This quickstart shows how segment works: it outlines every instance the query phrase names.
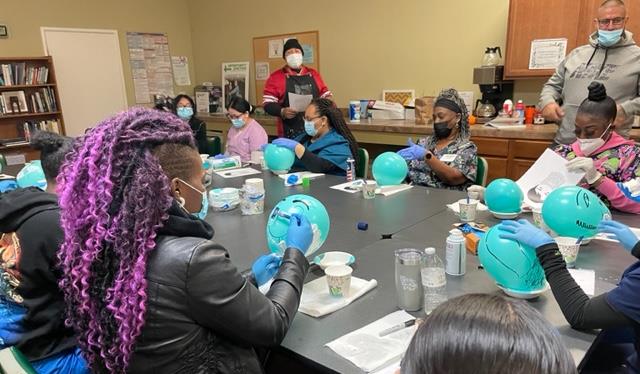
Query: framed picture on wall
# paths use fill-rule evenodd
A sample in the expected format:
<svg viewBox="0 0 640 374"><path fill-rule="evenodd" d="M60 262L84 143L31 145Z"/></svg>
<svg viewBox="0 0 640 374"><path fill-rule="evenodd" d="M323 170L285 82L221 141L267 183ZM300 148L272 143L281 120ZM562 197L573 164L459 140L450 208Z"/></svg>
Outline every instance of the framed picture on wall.
<svg viewBox="0 0 640 374"><path fill-rule="evenodd" d="M7 91L2 93L3 98L7 105L7 113L16 114L22 113L26 113L29 111L24 91Z"/></svg>
<svg viewBox="0 0 640 374"><path fill-rule="evenodd" d="M249 62L231 62L222 64L222 103L223 111L226 112L227 103L235 96L239 96L248 101L249 99Z"/></svg>

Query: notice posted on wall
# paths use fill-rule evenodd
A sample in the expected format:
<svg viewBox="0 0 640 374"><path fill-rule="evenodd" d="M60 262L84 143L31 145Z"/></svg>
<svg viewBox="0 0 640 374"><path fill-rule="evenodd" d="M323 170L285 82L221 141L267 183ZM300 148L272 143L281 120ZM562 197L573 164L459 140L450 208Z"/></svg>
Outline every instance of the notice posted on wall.
<svg viewBox="0 0 640 374"><path fill-rule="evenodd" d="M158 95L173 96L173 76L167 35L163 33L149 33L127 32L127 41L129 52L130 62L134 84L136 103L152 103L154 95Z"/></svg>
<svg viewBox="0 0 640 374"><path fill-rule="evenodd" d="M555 69L564 59L566 55L567 45L567 38L555 38L553 39L537 39L532 41L531 45L529 65L529 69L533 70L548 69Z"/></svg>
<svg viewBox="0 0 640 374"><path fill-rule="evenodd" d="M175 84L179 86L190 86L191 82L189 73L188 58L185 56L171 56L171 59Z"/></svg>

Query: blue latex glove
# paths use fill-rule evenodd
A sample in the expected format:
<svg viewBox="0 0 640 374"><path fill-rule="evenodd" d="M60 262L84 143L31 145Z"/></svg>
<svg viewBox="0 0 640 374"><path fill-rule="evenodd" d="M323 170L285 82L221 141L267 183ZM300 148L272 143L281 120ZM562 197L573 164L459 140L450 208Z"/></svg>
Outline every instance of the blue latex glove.
<svg viewBox="0 0 640 374"><path fill-rule="evenodd" d="M521 219L517 221L506 220L499 225L500 234L500 238L507 239L511 239L535 249L546 244L554 243L554 240L545 232L524 219Z"/></svg>
<svg viewBox="0 0 640 374"><path fill-rule="evenodd" d="M273 141L272 144L282 147L287 148L293 151L295 151L295 147L300 143L294 140L286 138L278 138Z"/></svg>
<svg viewBox="0 0 640 374"><path fill-rule="evenodd" d="M213 158L217 160L218 159L222 159L227 157L226 155L221 153L222 154L218 154L213 157Z"/></svg>
<svg viewBox="0 0 640 374"><path fill-rule="evenodd" d="M610 220L602 220L598 226L598 231L604 233L614 234L617 239L626 250L630 252L635 246L639 241L635 234L625 225L616 221Z"/></svg>
<svg viewBox="0 0 640 374"><path fill-rule="evenodd" d="M280 266L282 258L272 253L273 254L263 255L259 256L254 262L251 269L258 284L259 287L275 276Z"/></svg>
<svg viewBox="0 0 640 374"><path fill-rule="evenodd" d="M268 145L268 143L264 143L266 144L262 144L260 147L260 151L263 151L263 153Z"/></svg>
<svg viewBox="0 0 640 374"><path fill-rule="evenodd" d="M308 220L305 216L298 213L293 213L290 218L290 225L288 229L286 241L287 248L295 248L299 250L304 254L306 253L313 239L313 234L310 222Z"/></svg>
<svg viewBox="0 0 640 374"><path fill-rule="evenodd" d="M415 144L410 137L407 142L408 148L405 148L397 152L403 158L408 161L417 160L424 160L427 151L424 147Z"/></svg>

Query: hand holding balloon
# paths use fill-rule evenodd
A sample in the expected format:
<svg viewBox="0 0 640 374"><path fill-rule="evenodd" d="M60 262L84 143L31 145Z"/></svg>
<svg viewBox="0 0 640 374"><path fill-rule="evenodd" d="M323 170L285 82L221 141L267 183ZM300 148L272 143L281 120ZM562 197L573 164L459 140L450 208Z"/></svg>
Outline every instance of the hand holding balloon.
<svg viewBox="0 0 640 374"><path fill-rule="evenodd" d="M616 221L609 220L605 220L600 222L598 226L598 231L602 233L607 233L614 234L623 247L628 251L631 252L636 245L638 244L639 240L637 236L631 231L629 227L623 224Z"/></svg>
<svg viewBox="0 0 640 374"><path fill-rule="evenodd" d="M298 213L293 213L290 218L290 225L287 234L286 244L288 248L294 248L300 250L304 255L310 247L313 238L313 234L309 220L305 216Z"/></svg>
<svg viewBox="0 0 640 374"><path fill-rule="evenodd" d="M517 221L503 221L499 226L500 234L500 238L514 240L520 243L533 248L537 248L544 245L553 243L554 241L547 233L534 226L527 220L522 219Z"/></svg>

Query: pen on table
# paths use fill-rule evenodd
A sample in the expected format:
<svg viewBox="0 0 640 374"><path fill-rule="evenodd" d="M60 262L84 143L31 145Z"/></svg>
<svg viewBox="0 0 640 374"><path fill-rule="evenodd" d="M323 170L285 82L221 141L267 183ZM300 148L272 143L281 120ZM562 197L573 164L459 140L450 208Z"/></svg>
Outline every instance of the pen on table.
<svg viewBox="0 0 640 374"><path fill-rule="evenodd" d="M393 326L379 332L379 337L383 337L390 334L403 329L411 326L415 324L416 323L416 319L411 319L413 320L406 321L402 323Z"/></svg>
<svg viewBox="0 0 640 374"><path fill-rule="evenodd" d="M575 244L577 245L581 244L582 240L583 240L584 236L580 236L577 240Z"/></svg>

